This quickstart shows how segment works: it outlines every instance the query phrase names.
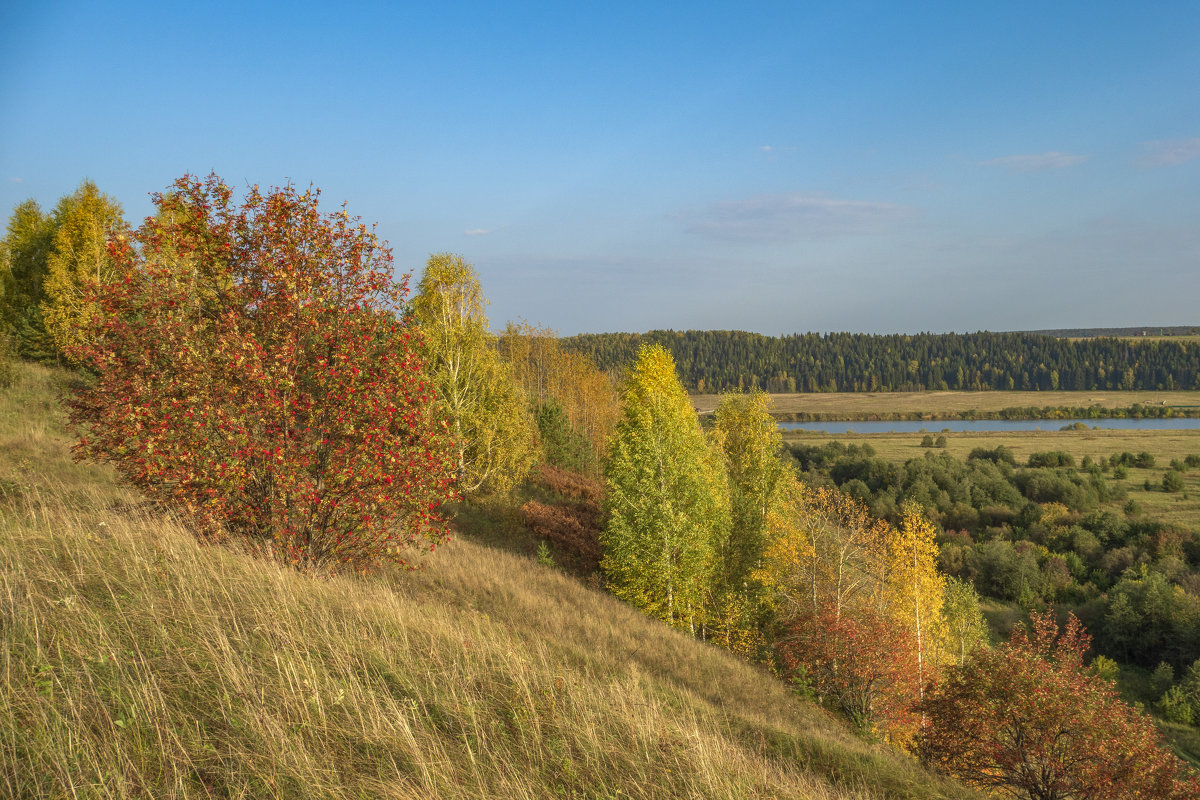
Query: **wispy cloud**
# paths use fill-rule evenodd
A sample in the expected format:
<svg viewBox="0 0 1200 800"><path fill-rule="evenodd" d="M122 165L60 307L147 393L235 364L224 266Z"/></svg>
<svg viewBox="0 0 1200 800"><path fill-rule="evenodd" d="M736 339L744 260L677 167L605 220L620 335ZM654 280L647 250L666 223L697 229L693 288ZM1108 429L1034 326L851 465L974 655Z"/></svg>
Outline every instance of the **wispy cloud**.
<svg viewBox="0 0 1200 800"><path fill-rule="evenodd" d="M1001 157L979 162L983 166L1000 166L1014 172L1026 173L1061 169L1077 165L1088 160L1090 155L1073 154L1054 151L1038 154L1022 154Z"/></svg>
<svg viewBox="0 0 1200 800"><path fill-rule="evenodd" d="M1143 143L1144 155L1137 162L1139 166L1150 168L1157 167L1178 165L1200 157L1200 137L1169 140L1156 140Z"/></svg>
<svg viewBox="0 0 1200 800"><path fill-rule="evenodd" d="M493 232L491 229L475 228L473 229L468 229L463 231L463 234L467 236L485 236L490 234Z"/></svg>
<svg viewBox="0 0 1200 800"><path fill-rule="evenodd" d="M873 233L900 219L911 216L912 208L895 204L845 200L810 194L785 193L753 196L739 201L716 203L693 215L684 215L688 232L715 239L772 242L839 235Z"/></svg>
<svg viewBox="0 0 1200 800"><path fill-rule="evenodd" d="M10 182L17 183L22 183L24 179L21 177L12 177L14 178L10 178Z"/></svg>

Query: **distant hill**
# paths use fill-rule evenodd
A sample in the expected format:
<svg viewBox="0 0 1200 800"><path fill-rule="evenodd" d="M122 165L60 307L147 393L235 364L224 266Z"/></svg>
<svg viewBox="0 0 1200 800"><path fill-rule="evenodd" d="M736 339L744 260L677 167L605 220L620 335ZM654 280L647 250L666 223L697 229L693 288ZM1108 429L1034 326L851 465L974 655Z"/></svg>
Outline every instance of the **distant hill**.
<svg viewBox="0 0 1200 800"><path fill-rule="evenodd" d="M619 370L632 363L642 343L661 344L673 353L684 387L695 393L758 388L771 392L880 392L939 390L1020 390L1024 391L1167 390L1200 389L1200 339L1183 337L1177 341L1150 338L1136 343L1114 338L1073 338L1034 332L891 335L848 333L811 333L774 337L739 331L683 331L660 330L643 333L584 334L564 339L566 347L589 355L603 370Z"/></svg>
<svg viewBox="0 0 1200 800"><path fill-rule="evenodd" d="M1150 337L1195 336L1200 335L1200 325L1185 325L1181 326L1149 326L1114 328L1077 328L1025 331L1024 333L1049 336L1057 338L1080 338L1113 337L1121 338L1136 337Z"/></svg>

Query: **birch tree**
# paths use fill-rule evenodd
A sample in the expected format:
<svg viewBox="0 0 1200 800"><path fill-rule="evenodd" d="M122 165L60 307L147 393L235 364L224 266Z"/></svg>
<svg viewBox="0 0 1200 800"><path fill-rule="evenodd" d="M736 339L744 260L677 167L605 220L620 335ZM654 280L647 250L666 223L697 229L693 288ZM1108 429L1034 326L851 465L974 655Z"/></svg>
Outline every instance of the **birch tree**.
<svg viewBox="0 0 1200 800"><path fill-rule="evenodd" d="M477 274L471 264L458 255L443 253L431 256L409 309L409 319L420 331L423 341L420 347L438 396L437 404L456 443L458 487L464 495L506 492L522 480L536 459L532 418L528 407L505 362L499 356L484 311L485 302Z"/></svg>
<svg viewBox="0 0 1200 800"><path fill-rule="evenodd" d="M718 552L729 532L729 501L719 459L702 432L690 402L677 377L673 357L661 346L643 346L622 390L622 414L613 437L605 469L608 523L600 538L605 552L602 565L614 594L653 616L696 634L702 631Z"/></svg>

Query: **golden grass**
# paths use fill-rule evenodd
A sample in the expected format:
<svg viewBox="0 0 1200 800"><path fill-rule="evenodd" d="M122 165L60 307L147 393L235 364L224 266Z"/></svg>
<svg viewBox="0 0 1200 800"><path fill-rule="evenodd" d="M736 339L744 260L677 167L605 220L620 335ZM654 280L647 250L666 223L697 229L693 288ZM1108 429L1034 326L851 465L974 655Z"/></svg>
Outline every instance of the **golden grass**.
<svg viewBox="0 0 1200 800"><path fill-rule="evenodd" d="M930 776L901 754L863 741L820 708L800 700L778 681L716 649L695 641L536 561L459 538L426 559L423 570L363 577L307 575L218 547L201 545L172 519L132 511L107 472L79 466L67 485L38 470L35 449L24 468L10 462L7 446L0 454L2 472L26 481L0 513L0 797L641 798L923 798L976 796ZM58 465L59 444L50 443L43 465Z"/></svg>
<svg viewBox="0 0 1200 800"><path fill-rule="evenodd" d="M1105 391L1083 392L1048 391L1044 392L1024 391L930 391L926 392L861 393L808 393L771 395L771 411L776 414L813 413L844 415L851 418L890 413L917 414L960 414L966 411L996 411L1017 407L1085 407L1096 405L1106 408L1126 408L1135 405L1200 406L1200 391ZM712 412L719 401L719 394L692 395L693 406L702 413Z"/></svg>

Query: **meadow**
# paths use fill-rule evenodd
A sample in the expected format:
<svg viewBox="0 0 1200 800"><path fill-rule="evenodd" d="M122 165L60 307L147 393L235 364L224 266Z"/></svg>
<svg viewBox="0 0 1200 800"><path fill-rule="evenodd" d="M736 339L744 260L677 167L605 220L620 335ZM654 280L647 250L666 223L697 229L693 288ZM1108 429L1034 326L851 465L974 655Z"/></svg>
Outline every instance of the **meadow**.
<svg viewBox="0 0 1200 800"><path fill-rule="evenodd" d="M1200 391L1100 391L1088 392L1060 391L958 391L772 394L771 413L780 416L802 413L820 414L829 419L867 419L877 415L897 414L928 418L956 418L966 412L997 412L1008 408L1085 407L1096 405L1106 408L1128 408L1134 405L1153 406L1200 407ZM716 394L697 394L692 396L693 403L699 413L711 413L721 398Z"/></svg>
<svg viewBox="0 0 1200 800"><path fill-rule="evenodd" d="M845 724L759 668L668 628L514 547L494 547L462 534L421 562L422 569L369 575L303 573L226 548L199 544L179 523L121 487L108 469L73 463L57 394L68 380L62 372L27 366L18 387L0 393L0 793L10 797L646 798L970 798L976 794L924 772L911 758L853 734ZM491 535L502 538L512 509L477 507L471 513L497 519Z"/></svg>
<svg viewBox="0 0 1200 800"><path fill-rule="evenodd" d="M835 439L844 443L871 444L877 456L899 464L927 453L945 452L958 459L964 459L976 448L993 449L1001 444L1011 449L1018 464L1026 463L1031 453L1058 450L1071 454L1078 465L1087 456L1098 462L1115 453L1151 453L1155 458L1154 468L1128 468L1125 479L1116 478L1110 471L1105 477L1109 485L1126 489L1126 499L1111 504L1114 510L1122 510L1129 498L1137 502L1146 516L1188 530L1200 530L1200 470L1183 472L1184 487L1181 492L1166 493L1161 490L1162 479L1172 460L1182 460L1191 454L1200 454L1200 430L1157 431L1083 430L962 433L940 433L935 423L928 425L929 435L945 437L945 449L922 447L923 433L850 434L826 434L789 431L784 434L785 441L819 445ZM1152 490L1145 490L1146 481L1151 482Z"/></svg>

